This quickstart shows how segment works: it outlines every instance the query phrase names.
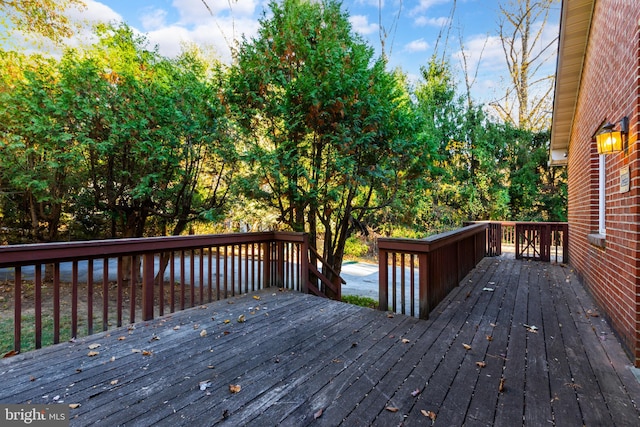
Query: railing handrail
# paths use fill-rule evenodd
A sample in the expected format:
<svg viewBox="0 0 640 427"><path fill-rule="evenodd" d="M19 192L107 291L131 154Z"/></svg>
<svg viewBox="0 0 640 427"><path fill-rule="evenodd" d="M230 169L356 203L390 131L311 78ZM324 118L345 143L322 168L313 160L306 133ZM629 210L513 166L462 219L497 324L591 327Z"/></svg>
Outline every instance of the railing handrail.
<svg viewBox="0 0 640 427"><path fill-rule="evenodd" d="M378 238L378 249L401 252L428 253L444 246L467 238L472 235L476 234L480 229L484 230L489 226L485 223L479 223L470 225L454 230L433 235L423 239L397 238Z"/></svg>
<svg viewBox="0 0 640 427"><path fill-rule="evenodd" d="M0 246L0 268L41 263L70 261L77 259L101 258L106 256L113 257L138 253L197 249L211 246L276 241L302 242L304 238L304 233L274 232L259 232L255 233L236 233L209 235L173 236L137 238L109 239L100 240L26 244Z"/></svg>

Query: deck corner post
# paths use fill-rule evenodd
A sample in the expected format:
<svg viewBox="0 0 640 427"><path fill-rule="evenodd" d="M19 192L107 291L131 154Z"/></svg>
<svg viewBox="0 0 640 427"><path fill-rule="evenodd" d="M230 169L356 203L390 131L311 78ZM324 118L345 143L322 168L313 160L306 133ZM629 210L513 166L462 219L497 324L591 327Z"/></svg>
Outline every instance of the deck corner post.
<svg viewBox="0 0 640 427"><path fill-rule="evenodd" d="M303 233L303 241L300 246L300 263L301 293L308 293L309 273L309 237L307 233Z"/></svg>
<svg viewBox="0 0 640 427"><path fill-rule="evenodd" d="M146 321L154 319L154 257L153 253L145 253L143 263L142 297L142 320Z"/></svg>
<svg viewBox="0 0 640 427"><path fill-rule="evenodd" d="M384 249L379 249L378 259L379 267L379 296L378 309L381 311L388 311L388 252Z"/></svg>
<svg viewBox="0 0 640 427"><path fill-rule="evenodd" d="M428 319L431 306L430 308L429 275L430 270L428 265L429 261L428 253L420 253L418 257L419 263L419 275L418 279L419 283L419 318L424 320Z"/></svg>

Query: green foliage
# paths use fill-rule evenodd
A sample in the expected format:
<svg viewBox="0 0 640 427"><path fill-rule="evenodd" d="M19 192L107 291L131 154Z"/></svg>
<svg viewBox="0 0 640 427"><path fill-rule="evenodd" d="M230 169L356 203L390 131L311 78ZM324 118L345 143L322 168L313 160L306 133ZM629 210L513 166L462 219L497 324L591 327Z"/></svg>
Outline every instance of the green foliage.
<svg viewBox="0 0 640 427"><path fill-rule="evenodd" d="M378 305L378 301L374 299L367 297L352 295L342 295L342 301L351 304L359 306L368 308L377 309Z"/></svg>
<svg viewBox="0 0 640 427"><path fill-rule="evenodd" d="M366 243L358 236L352 234L347 240L345 244L345 257L350 258L358 258L366 255L369 249Z"/></svg>
<svg viewBox="0 0 640 427"><path fill-rule="evenodd" d="M67 51L60 61L38 61L37 66L26 68L21 76L11 77L14 90L1 92L0 116L5 118L0 126L4 141L0 180L22 195L38 240L55 240L64 212L74 215L76 219L69 229L83 236L143 236L150 227L160 234L179 234L194 220L218 220L224 212L237 157L234 144L229 142L229 126L219 96L222 72L202 59L196 50L186 51L176 60L169 60L145 48L145 40L126 26L99 28L100 41L88 51ZM49 224L47 237L40 237L41 223Z"/></svg>

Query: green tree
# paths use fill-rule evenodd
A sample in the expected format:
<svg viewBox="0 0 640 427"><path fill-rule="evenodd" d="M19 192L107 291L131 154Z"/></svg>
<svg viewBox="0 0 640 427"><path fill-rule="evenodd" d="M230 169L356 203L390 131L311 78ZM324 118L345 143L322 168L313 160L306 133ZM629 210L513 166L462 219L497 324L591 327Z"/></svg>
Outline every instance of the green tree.
<svg viewBox="0 0 640 427"><path fill-rule="evenodd" d="M349 22L339 3L331 0L313 3L300 0L286 0L280 3L271 2L271 17L262 19L257 38L241 43L231 75L230 103L236 110L236 118L244 133L247 146L245 158L251 171L246 181L247 191L279 210L281 223L296 231L309 231L313 246L320 232L323 243L323 256L336 272L340 273L346 240L370 212L388 204L395 195L404 170L414 151L413 142L408 139L411 122L408 96L396 76L385 71L385 62L373 60L373 51L352 32Z"/></svg>
<svg viewBox="0 0 640 427"><path fill-rule="evenodd" d="M17 206L21 206L28 217L33 241L57 241L64 211L68 212L68 192L79 188L77 169L81 162L81 157L68 125L70 111L65 92L63 79L58 72L56 60L33 57L29 59L22 57L22 62L26 68L21 76L13 80L10 90L0 92L0 134L3 143L0 147L0 183L7 186L14 201L19 200ZM17 54L2 53L5 62L8 58L20 58Z"/></svg>
<svg viewBox="0 0 640 427"><path fill-rule="evenodd" d="M86 74L77 90L84 94L76 106L78 122L83 124L78 128L89 175L88 196L94 199L94 206L98 213L105 212L111 219L111 236L139 237L144 235L149 218L155 218L162 232L171 224L171 234L180 234L192 220L216 218L223 212L235 161L235 145L228 143L227 126L219 96L222 74L211 68L194 50L188 51L175 61L160 57L156 52L145 49L145 38L135 36L130 28L123 26L116 28L105 28L100 43L87 54L76 59L75 70Z"/></svg>
<svg viewBox="0 0 640 427"><path fill-rule="evenodd" d="M548 166L548 153L549 131L534 132L508 127L507 131L510 141L507 157L510 172L509 179L510 217L515 220L528 221L566 221L567 191L566 168L559 168Z"/></svg>
<svg viewBox="0 0 640 427"><path fill-rule="evenodd" d="M85 238L126 236L137 237L149 234L181 234L192 221L207 221L220 218L224 213L236 162L235 145L229 142L228 126L220 94L224 74L193 49L185 51L177 60L169 60L144 47L144 39L135 36L127 26L101 28L101 42L87 51L68 50L61 60L40 60L32 66L25 58L19 67L7 67L2 75L7 89L0 91L2 102L0 106L2 149L0 184L9 196L3 198L3 211L17 213L21 207L28 215L36 240L57 240L61 215L66 212L74 236ZM3 53L4 64L26 57L13 53Z"/></svg>

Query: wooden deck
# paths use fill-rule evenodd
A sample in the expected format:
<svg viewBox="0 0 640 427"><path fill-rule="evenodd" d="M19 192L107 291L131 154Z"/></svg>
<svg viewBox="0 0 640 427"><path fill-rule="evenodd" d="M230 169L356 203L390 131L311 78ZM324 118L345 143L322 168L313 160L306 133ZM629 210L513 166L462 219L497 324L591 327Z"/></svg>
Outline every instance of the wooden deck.
<svg viewBox="0 0 640 427"><path fill-rule="evenodd" d="M270 290L222 301L126 328L20 355L0 361L0 403L53 403L82 405L70 411L72 425L148 425L357 426L437 425L450 426L635 426L640 425L640 386L620 345L569 268L551 264L485 258L439 306L428 321L371 310L290 291ZM239 386L234 394L229 387Z"/></svg>

